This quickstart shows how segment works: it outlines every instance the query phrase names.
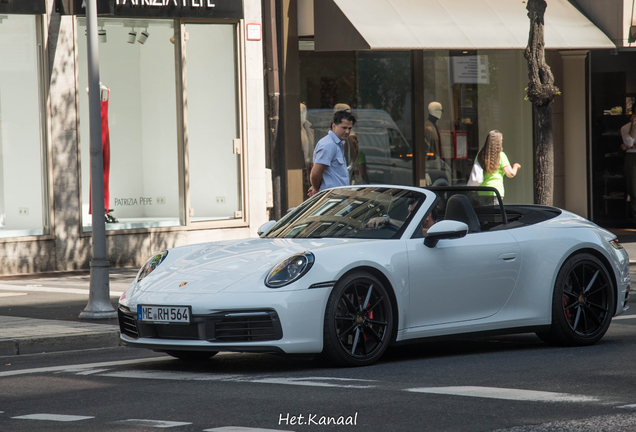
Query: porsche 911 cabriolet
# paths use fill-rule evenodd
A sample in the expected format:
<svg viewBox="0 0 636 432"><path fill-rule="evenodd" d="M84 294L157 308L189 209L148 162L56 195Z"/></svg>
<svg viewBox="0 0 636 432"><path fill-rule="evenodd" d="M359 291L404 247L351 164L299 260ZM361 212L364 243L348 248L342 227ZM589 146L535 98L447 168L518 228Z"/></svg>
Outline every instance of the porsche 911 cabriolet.
<svg viewBox="0 0 636 432"><path fill-rule="evenodd" d="M259 238L181 246L152 255L119 301L118 314L123 344L158 351L183 359L206 359L221 351L321 355L339 366L365 366L377 361L389 346L431 338L533 332L547 343L569 346L591 345L604 337L613 317L625 312L630 288L628 255L612 233L575 214L552 207L533 205L503 205L495 189L479 187L423 188L371 185L335 188L319 193L286 214L281 220L264 224Z"/></svg>

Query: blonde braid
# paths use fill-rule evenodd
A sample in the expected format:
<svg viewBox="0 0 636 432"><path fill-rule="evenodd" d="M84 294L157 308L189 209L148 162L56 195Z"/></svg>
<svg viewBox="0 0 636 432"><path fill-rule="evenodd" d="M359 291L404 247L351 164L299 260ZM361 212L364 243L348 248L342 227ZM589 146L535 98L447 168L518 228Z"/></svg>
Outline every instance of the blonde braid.
<svg viewBox="0 0 636 432"><path fill-rule="evenodd" d="M503 138L501 132L493 130L489 132L484 145L478 155L478 160L484 171L490 174L494 173L499 169L500 159L500 154L502 150L502 142Z"/></svg>

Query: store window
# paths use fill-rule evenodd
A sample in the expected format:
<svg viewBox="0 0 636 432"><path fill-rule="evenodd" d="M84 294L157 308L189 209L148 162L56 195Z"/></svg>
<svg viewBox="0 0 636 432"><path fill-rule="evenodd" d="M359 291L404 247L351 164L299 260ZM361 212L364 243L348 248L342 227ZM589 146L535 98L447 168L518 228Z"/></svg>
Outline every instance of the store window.
<svg viewBox="0 0 636 432"><path fill-rule="evenodd" d="M521 50L479 50L475 51L424 51L423 69L425 121L425 148L415 150L428 152L426 164L426 184L441 185L465 185L478 152L483 145L489 130L499 130L503 136L503 149L511 163L520 163L521 168L514 179L504 178L506 203L533 203L532 108L530 102L524 100L527 83L527 62Z"/></svg>
<svg viewBox="0 0 636 432"><path fill-rule="evenodd" d="M414 78L413 52L314 52L311 44L302 43L300 54L301 138L306 173L310 171L314 145L327 133L335 107L349 106L358 119L353 136L345 146L351 184L374 183L427 186L465 185L474 161L489 131L495 129L503 132L504 150L511 163L520 163L522 168L514 179L504 179L506 203L533 202L532 105L524 99L524 89L527 85L527 63L521 50L423 51L423 71ZM423 88L423 118L414 119L414 100L421 100L422 94L415 98L415 78ZM422 125L422 140L416 143L414 127ZM415 172L414 160L422 160L421 172ZM309 175L304 175L306 188ZM366 178L359 175L360 171L366 173Z"/></svg>
<svg viewBox="0 0 636 432"><path fill-rule="evenodd" d="M190 214L191 222L197 222L224 219L234 219L237 211L242 211L241 200L240 152L239 129L236 48L236 26L229 24L208 25L200 24L185 24L185 30L188 35L186 45L187 67L187 100Z"/></svg>
<svg viewBox="0 0 636 432"><path fill-rule="evenodd" d="M43 47L40 27L41 23L40 19L31 15L0 15L0 237L8 237L45 234L49 232L48 215L45 148L46 126L45 113L43 107L43 90L42 86L43 68Z"/></svg>
<svg viewBox="0 0 636 432"><path fill-rule="evenodd" d="M335 109L350 109L358 117L353 133L345 145L345 157L349 168L351 184L375 183L413 185L412 57L410 52L321 53L303 50L300 54L301 98L301 138L305 169L305 191L309 185L308 176L311 166L313 151L316 143L328 133Z"/></svg>
<svg viewBox="0 0 636 432"><path fill-rule="evenodd" d="M105 201L107 230L175 226L201 222L242 218L241 153L236 30L235 24L182 24L178 21L154 19L99 19L99 27L104 36L99 43L102 115L107 108L108 121L102 120L103 127L110 134L107 141L103 136L102 149L108 160L105 164ZM90 171L88 95L80 90L83 219L85 231L90 230L91 221L90 194ZM84 90L87 86L85 20L80 17L78 27L79 87ZM184 36L183 52L178 49L179 33Z"/></svg>
<svg viewBox="0 0 636 432"><path fill-rule="evenodd" d="M102 149L106 158L104 180L107 229L119 229L174 226L182 224L179 178L175 57L175 33L173 20L138 20L100 19L99 24L102 34L99 45L102 123ZM90 189L90 136L89 129L87 56L85 19L78 18L78 38L80 132L82 168L82 211L84 230L91 230Z"/></svg>

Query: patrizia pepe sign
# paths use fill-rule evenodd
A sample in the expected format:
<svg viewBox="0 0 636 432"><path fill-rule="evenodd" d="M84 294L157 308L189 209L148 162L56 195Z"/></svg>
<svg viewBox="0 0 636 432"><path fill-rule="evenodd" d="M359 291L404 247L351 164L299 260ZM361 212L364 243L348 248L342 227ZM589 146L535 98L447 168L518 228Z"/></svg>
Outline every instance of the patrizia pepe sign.
<svg viewBox="0 0 636 432"><path fill-rule="evenodd" d="M243 19L243 0L96 0L98 15L103 16L174 18L204 18L227 19ZM86 0L57 0L59 13L70 15L86 15Z"/></svg>

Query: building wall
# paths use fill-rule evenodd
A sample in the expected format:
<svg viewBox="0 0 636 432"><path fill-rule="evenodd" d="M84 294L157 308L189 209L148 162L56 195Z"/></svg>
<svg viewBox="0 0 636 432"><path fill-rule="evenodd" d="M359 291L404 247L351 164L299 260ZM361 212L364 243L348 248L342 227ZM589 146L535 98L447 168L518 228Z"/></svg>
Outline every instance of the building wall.
<svg viewBox="0 0 636 432"><path fill-rule="evenodd" d="M74 16L61 16L55 12L55 0L47 0L45 39L48 59L48 80L47 107L50 111L50 129L48 139L48 154L51 219L52 233L47 236L0 239L0 274L12 274L57 271L89 268L91 257L91 234L82 231L80 192L77 95L84 90L76 87L77 60L75 53ZM267 221L266 196L265 139L262 41L246 41L244 35L245 23L261 23L261 0L244 0L244 18L238 26L243 30L239 42L244 53L241 89L245 103L241 116L244 122L244 170L246 205L244 209L249 226L236 228L196 229L184 227L108 232L106 238L109 260L112 266L140 266L153 252L172 247L201 242L254 237L260 225Z"/></svg>

